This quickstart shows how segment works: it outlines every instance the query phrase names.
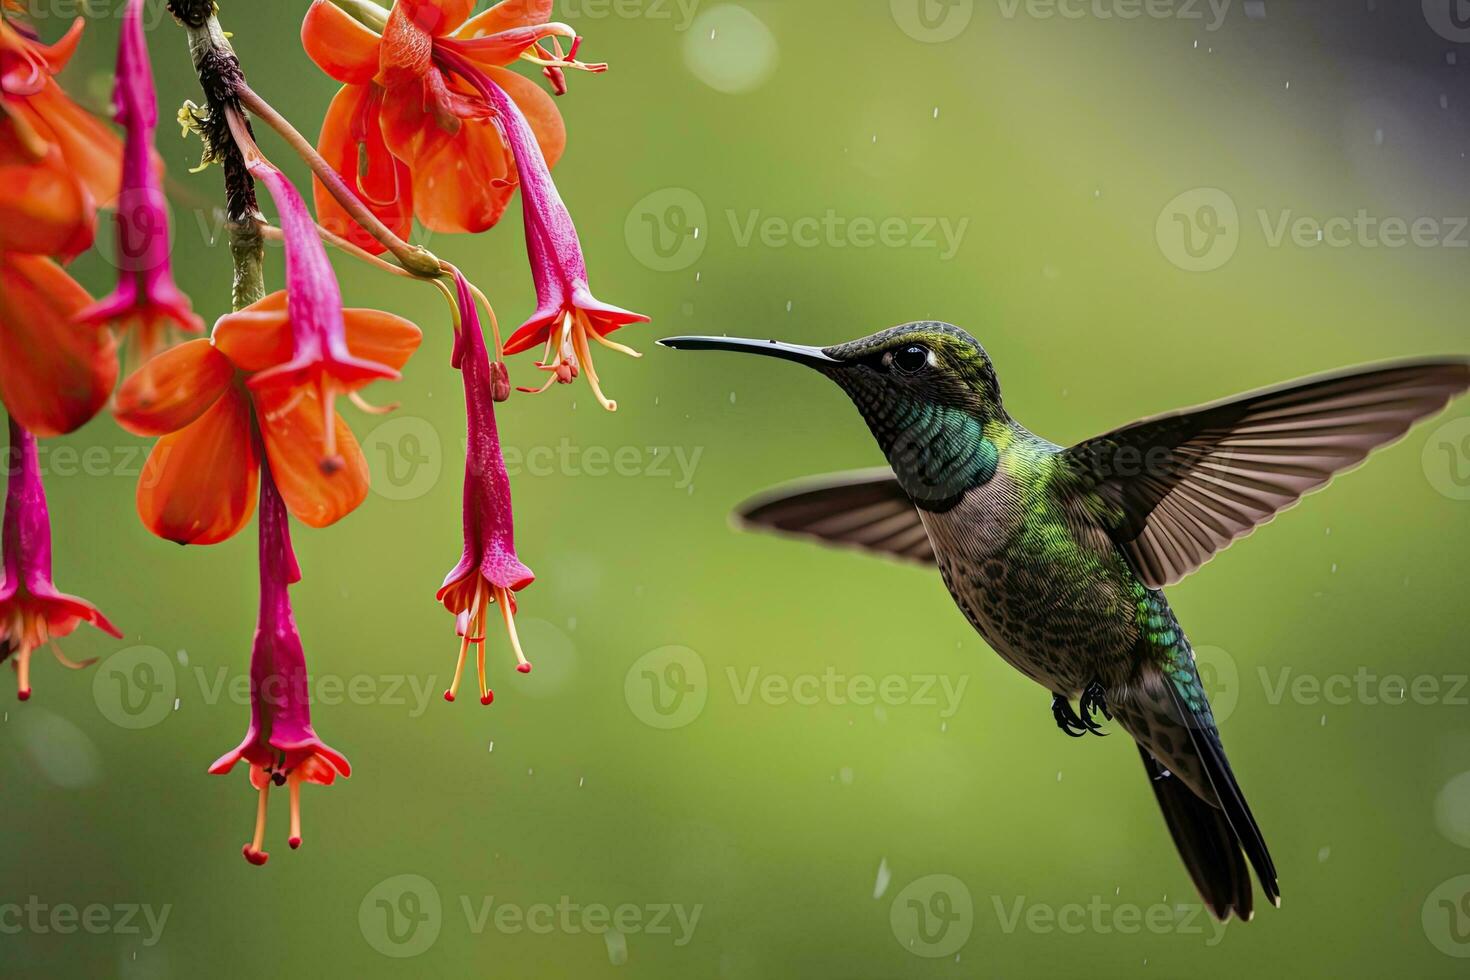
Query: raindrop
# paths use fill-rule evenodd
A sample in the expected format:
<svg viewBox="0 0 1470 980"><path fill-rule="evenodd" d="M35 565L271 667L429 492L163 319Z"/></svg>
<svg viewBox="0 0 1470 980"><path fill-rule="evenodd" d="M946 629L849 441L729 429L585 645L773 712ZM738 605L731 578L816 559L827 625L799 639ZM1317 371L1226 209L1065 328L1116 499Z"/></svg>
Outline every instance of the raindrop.
<svg viewBox="0 0 1470 980"><path fill-rule="evenodd" d="M610 963L615 966L621 966L627 962L628 953L626 937L618 929L610 929L603 934Z"/></svg>
<svg viewBox="0 0 1470 980"><path fill-rule="evenodd" d="M1324 727L1327 723L1327 714L1322 714L1320 721L1320 725Z"/></svg>
<svg viewBox="0 0 1470 980"><path fill-rule="evenodd" d="M788 300L786 304L786 312L791 312L793 308L793 301Z"/></svg>
<svg viewBox="0 0 1470 980"><path fill-rule="evenodd" d="M579 777L578 787L581 788L585 785L585 776L582 777Z"/></svg>
<svg viewBox="0 0 1470 980"><path fill-rule="evenodd" d="M175 654L180 665L187 666L189 662L187 651L181 649Z"/></svg>
<svg viewBox="0 0 1470 980"><path fill-rule="evenodd" d="M1319 863L1325 863L1330 856L1331 850L1330 846L1324 846L1319 849L1317 856Z"/></svg>
<svg viewBox="0 0 1470 980"><path fill-rule="evenodd" d="M1440 107L1443 109L1448 109L1449 105L1448 94L1441 94L1439 101Z"/></svg>
<svg viewBox="0 0 1470 980"><path fill-rule="evenodd" d="M848 767L844 767L839 772L839 777L844 785L851 785L853 781L854 775L852 768Z"/></svg>
<svg viewBox="0 0 1470 980"><path fill-rule="evenodd" d="M730 391L729 398L730 404L734 405L737 399L735 391Z"/></svg>
<svg viewBox="0 0 1470 980"><path fill-rule="evenodd" d="M494 741L492 739L488 745L488 751L493 752L494 745Z"/></svg>
<svg viewBox="0 0 1470 980"><path fill-rule="evenodd" d="M938 120L940 110L938 106L935 106L933 110L933 118Z"/></svg>
<svg viewBox="0 0 1470 980"><path fill-rule="evenodd" d="M1335 561L1331 566L1331 573L1336 574L1338 570L1338 565Z"/></svg>
<svg viewBox="0 0 1470 980"><path fill-rule="evenodd" d="M1056 777L1057 782L1062 781L1063 773L1059 770Z"/></svg>
<svg viewBox="0 0 1470 980"><path fill-rule="evenodd" d="M876 900L882 897L889 885L891 880L891 872L884 856L880 861L878 868L874 887L873 898Z"/></svg>
<svg viewBox="0 0 1470 980"><path fill-rule="evenodd" d="M1375 129L1374 138L1374 143L1379 146L1383 145L1385 137L1382 128Z"/></svg>
<svg viewBox="0 0 1470 980"><path fill-rule="evenodd" d="M174 701L174 705L173 710L178 711L180 707L181 702L180 698L176 697Z"/></svg>
<svg viewBox="0 0 1470 980"><path fill-rule="evenodd" d="M534 769L532 768L528 768L528 776L533 776L534 774Z"/></svg>

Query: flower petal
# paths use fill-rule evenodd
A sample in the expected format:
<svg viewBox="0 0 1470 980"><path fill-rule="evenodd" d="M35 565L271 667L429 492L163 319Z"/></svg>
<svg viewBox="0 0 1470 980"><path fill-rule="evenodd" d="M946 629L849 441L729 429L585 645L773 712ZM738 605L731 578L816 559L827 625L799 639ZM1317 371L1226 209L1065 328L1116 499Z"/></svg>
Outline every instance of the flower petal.
<svg viewBox="0 0 1470 980"><path fill-rule="evenodd" d="M460 38L471 38L497 33L517 27L543 24L549 20L553 9L553 0L504 0L466 22L456 33Z"/></svg>
<svg viewBox="0 0 1470 980"><path fill-rule="evenodd" d="M542 40L553 35L570 38L575 37L575 32L565 24L542 24L514 28L474 38L441 42L448 45L482 68L505 66L514 62L525 52Z"/></svg>
<svg viewBox="0 0 1470 980"><path fill-rule="evenodd" d="M92 299L55 261L39 256L0 253L0 399L24 426L40 438L74 431L97 413L115 384L118 370L114 339L107 331L75 323L74 318Z"/></svg>
<svg viewBox="0 0 1470 980"><path fill-rule="evenodd" d="M290 512L309 526L321 528L336 522L356 508L366 497L369 479L367 463L353 434L341 416L332 412L340 465L324 468L320 448L324 443L324 413L322 404L313 390L305 389L293 392L256 394L262 434L271 471L281 496Z"/></svg>
<svg viewBox="0 0 1470 980"><path fill-rule="evenodd" d="M230 538L247 524L254 510L259 476L257 455L251 435L251 410L248 398L240 388L232 385L204 414L183 429L159 439L146 463L138 484L137 507L144 524L157 536L182 544L213 544Z"/></svg>
<svg viewBox="0 0 1470 980"><path fill-rule="evenodd" d="M469 16L475 5L476 0L399 0L394 6L403 8L405 13L415 25L432 35L440 36L449 34L461 26Z"/></svg>
<svg viewBox="0 0 1470 980"><path fill-rule="evenodd" d="M498 131L489 120L463 119L456 133L447 133L424 108L424 101L414 85L388 90L383 105L384 137L393 155L407 162L412 176L415 213L422 224L431 231L451 233L480 232L492 227L501 217L514 191L513 163Z"/></svg>
<svg viewBox="0 0 1470 980"><path fill-rule="evenodd" d="M382 90L371 86L344 86L333 99L326 114L318 142L318 150L363 204L398 237L407 239L412 231L411 177L406 166L392 155L384 141L380 112ZM324 227L374 254L382 253L386 249L353 219L320 181L313 178L313 195L318 219Z"/></svg>
<svg viewBox="0 0 1470 980"><path fill-rule="evenodd" d="M223 316L217 321L212 334L213 344L240 370L250 372L261 371L288 361L293 354L293 340L286 308L286 290L278 290L242 310Z"/></svg>
<svg viewBox="0 0 1470 980"><path fill-rule="evenodd" d="M69 172L59 150L53 147L39 161L22 142L10 118L0 112L0 250L49 255L65 259L89 248L95 233L95 206L84 186Z"/></svg>
<svg viewBox="0 0 1470 980"><path fill-rule="evenodd" d="M497 68L491 68L486 71L490 78L510 96L521 110L537 139L548 168L553 168L560 159L566 147L566 130L564 121L553 97L532 81L514 72Z"/></svg>
<svg viewBox="0 0 1470 980"><path fill-rule="evenodd" d="M305 16L301 31L302 42L307 54L315 64L331 77L346 84L364 84L370 81L378 69L380 36L328 0L315 0Z"/></svg>
<svg viewBox="0 0 1470 980"><path fill-rule="evenodd" d="M182 429L200 417L228 388L235 371L232 362L206 339L197 339L172 348L152 358L124 381L116 396L114 414L118 422L125 430L139 435L158 436Z"/></svg>
<svg viewBox="0 0 1470 980"><path fill-rule="evenodd" d="M95 202L109 206L118 197L121 186L122 145L120 139L97 118L79 106L53 81L49 81L41 91L30 97L7 106L60 149L69 169L85 186Z"/></svg>
<svg viewBox="0 0 1470 980"><path fill-rule="evenodd" d="M351 354L361 359L382 364L400 371L422 341L422 332L415 324L403 318L375 309L348 308L344 310L346 340Z"/></svg>

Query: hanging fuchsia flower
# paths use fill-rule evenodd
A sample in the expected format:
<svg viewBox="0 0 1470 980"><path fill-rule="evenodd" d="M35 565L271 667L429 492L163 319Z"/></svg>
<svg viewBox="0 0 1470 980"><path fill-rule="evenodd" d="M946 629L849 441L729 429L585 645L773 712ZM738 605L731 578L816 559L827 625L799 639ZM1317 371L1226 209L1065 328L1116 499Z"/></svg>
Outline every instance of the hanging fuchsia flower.
<svg viewBox="0 0 1470 980"><path fill-rule="evenodd" d="M490 704L494 696L487 684L485 665L486 624L490 605L498 606L521 673L532 669L522 650L514 622L515 592L532 583L535 574L516 557L509 480L502 454L494 415L491 367L476 308L464 277L455 275L461 326L454 348L453 363L462 373L467 412L467 455L463 497L464 552L458 564L448 575L435 597L456 617L456 629L461 641L454 679L444 699L454 701L469 648L475 646L482 704Z"/></svg>
<svg viewBox="0 0 1470 980"><path fill-rule="evenodd" d="M247 166L254 177L266 186L276 205L286 246L286 306L292 332L292 354L291 359L254 375L248 384L261 394L309 391L314 393L322 411L324 439L321 462L324 473L339 469L343 463L336 446L335 401L338 394L356 395L357 390L378 379L399 380L399 371L384 364L355 356L348 347L340 288L312 219L299 193L280 171L257 154L247 157Z"/></svg>
<svg viewBox="0 0 1470 980"><path fill-rule="evenodd" d="M301 845L300 788L304 781L330 786L338 775L350 777L350 765L344 756L321 741L311 725L309 681L302 644L294 619L287 587L301 579L291 542L285 504L276 489L268 467L261 468L259 515L260 605L258 623L251 654L251 719L244 741L209 767L212 774L226 774L242 759L249 764L249 780L259 794L254 836L241 850L250 863L260 865L268 861L268 853L262 849L270 788L287 784L290 798L289 846L294 849Z"/></svg>
<svg viewBox="0 0 1470 980"><path fill-rule="evenodd" d="M11 657L18 676L18 695L21 701L30 698L29 665L34 649L68 635L83 621L118 638L122 635L97 608L85 600L59 592L52 582L51 539L48 508L41 477L35 437L12 418L8 419L10 440L8 488L3 526L3 577L0 588L0 661ZM78 670L94 661L75 663L67 659L53 643L53 653L64 666Z"/></svg>
<svg viewBox="0 0 1470 980"><path fill-rule="evenodd" d="M154 135L157 124L157 103L142 23L143 0L128 0L119 44L113 100L117 118L125 127L122 186L116 209L116 261L120 274L115 292L80 313L81 321L97 325L115 324L134 333L134 357L142 364L162 345L167 323L189 333L201 332L204 325L173 281L169 255L169 226L165 199L153 153Z"/></svg>
<svg viewBox="0 0 1470 980"><path fill-rule="evenodd" d="M638 358L639 353L607 339L607 334L627 324L648 321L646 316L601 302L590 291L586 265L576 228L556 187L525 116L497 82L453 49L434 49L440 63L470 84L493 110L513 153L519 175L528 254L537 290L537 311L506 341L505 354L514 354L544 343L544 354L537 367L552 373L542 391L555 382L569 383L584 369L596 399L611 412L617 405L603 394L591 357L589 338L607 347Z"/></svg>

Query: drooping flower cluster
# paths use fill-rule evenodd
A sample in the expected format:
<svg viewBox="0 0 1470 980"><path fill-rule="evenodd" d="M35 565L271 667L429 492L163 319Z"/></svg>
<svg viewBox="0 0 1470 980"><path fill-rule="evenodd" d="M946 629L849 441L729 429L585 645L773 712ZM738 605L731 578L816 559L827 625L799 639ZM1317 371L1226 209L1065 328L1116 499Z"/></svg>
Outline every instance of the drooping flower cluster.
<svg viewBox="0 0 1470 980"><path fill-rule="evenodd" d="M349 775L347 759L317 738L310 717L309 675L288 591L302 576L291 544L290 515L314 528L334 524L364 502L368 487L367 460L337 406L341 398L374 412L359 393L374 381L396 380L423 337L415 324L379 310L346 308L323 241L399 274L429 279L449 298L456 330L452 366L461 372L467 413L461 556L435 595L454 619L460 654L445 699L454 700L469 652L475 649L482 704L493 701L485 666L487 635L499 617L519 672L531 671L515 627L516 596L535 576L516 554L509 479L501 451L494 406L512 391L503 356L542 345L546 387L585 374L599 402L611 410L590 357L592 342L638 356L606 335L647 318L594 298L577 230L549 172L566 147L566 129L552 95L509 67L521 62L539 68L557 96L566 92L566 71L602 72L607 66L577 61L581 37L551 17L552 0L505 0L473 17L474 0L399 0L386 9L372 0L314 0L301 27L306 54L343 87L330 102L316 149L249 87L209 5L169 4L189 32L209 108L189 107L187 125L206 136L206 159L223 162L234 230L284 241L284 288L267 294L258 277L246 292L255 301L218 318L209 336L170 345L204 325L171 276L168 214L154 138L159 111L142 24L143 0L126 0L112 102L125 142L71 103L53 79L77 46L81 22L50 47L9 15L0 17L0 398L9 410L13 455L3 533L4 578L0 580L0 658L16 665L24 698L33 650L86 622L117 635L94 606L56 591L50 576L50 533L34 438L73 431L106 404L118 377L117 336L128 338L130 369L112 404L113 415L129 432L157 438L136 492L139 515L152 533L183 544L221 543L258 518L260 606L251 659L251 716L245 739L209 770L223 774L243 760L258 798L256 827L243 855L261 865L269 790L287 785L291 804L290 847L301 844L299 786ZM537 311L506 343L487 346L479 311L490 304L461 271L406 241L416 220L431 232L481 233L496 224L519 188ZM99 201L116 206L116 288L95 303L61 265L93 245ZM257 147L245 111L276 129L314 170L315 221L292 183ZM252 204L257 182L273 200L279 226L268 226Z"/></svg>
<svg viewBox="0 0 1470 980"><path fill-rule="evenodd" d="M119 374L113 339L109 332L76 322L76 318L93 300L60 265L89 248L95 237L98 205L117 197L120 178L118 140L105 126L74 103L54 79L78 48L84 25L80 17L56 44L46 45L15 15L0 16L0 400L25 429L38 436L54 436L75 430L95 415L104 404Z"/></svg>

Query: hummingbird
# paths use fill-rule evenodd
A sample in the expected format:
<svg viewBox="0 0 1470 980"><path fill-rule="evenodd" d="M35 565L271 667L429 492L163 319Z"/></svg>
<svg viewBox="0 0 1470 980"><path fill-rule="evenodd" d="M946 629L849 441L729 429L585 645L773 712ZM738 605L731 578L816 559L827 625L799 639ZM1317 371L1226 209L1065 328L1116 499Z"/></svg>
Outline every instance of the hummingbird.
<svg viewBox="0 0 1470 980"><path fill-rule="evenodd" d="M1067 736L1104 733L1099 716L1131 734L1172 839L1199 894L1216 919L1251 919L1254 903L1248 860L1268 901L1280 907L1279 875L1226 755L1189 641L1163 591L1260 526L1470 388L1470 358L1454 357L1377 364L1314 377L1135 422L1067 448L1031 433L1007 412L994 365L982 345L965 330L940 321L906 323L848 343L823 348L755 339L684 336L659 341L674 349L736 351L806 364L837 383L856 406L887 459L888 467L836 474L773 490L738 507L737 524L936 567L956 605L985 642L1010 665L1051 692L1051 717Z"/></svg>

